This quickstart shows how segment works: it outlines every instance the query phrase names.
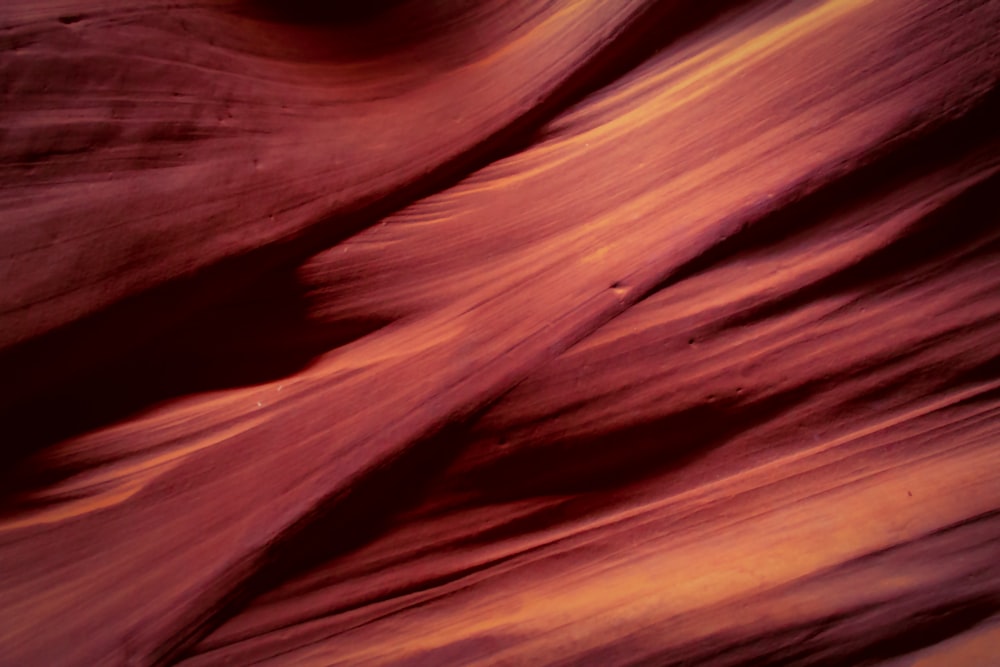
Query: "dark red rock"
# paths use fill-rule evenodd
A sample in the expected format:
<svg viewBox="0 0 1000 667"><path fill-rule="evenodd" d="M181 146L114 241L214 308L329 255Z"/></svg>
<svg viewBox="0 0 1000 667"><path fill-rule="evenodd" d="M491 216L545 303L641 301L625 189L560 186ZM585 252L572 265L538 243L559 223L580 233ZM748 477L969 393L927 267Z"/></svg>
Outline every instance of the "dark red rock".
<svg viewBox="0 0 1000 667"><path fill-rule="evenodd" d="M201 5L15 2L0 10L5 46L0 215L0 366L5 372L5 488L0 539L0 664L287 664L854 664L901 659L974 662L996 644L1000 486L1000 284L997 105L1000 11L992 2L754 2L711 17L683 3L380 3L365 14L319 5L220 1Z"/></svg>

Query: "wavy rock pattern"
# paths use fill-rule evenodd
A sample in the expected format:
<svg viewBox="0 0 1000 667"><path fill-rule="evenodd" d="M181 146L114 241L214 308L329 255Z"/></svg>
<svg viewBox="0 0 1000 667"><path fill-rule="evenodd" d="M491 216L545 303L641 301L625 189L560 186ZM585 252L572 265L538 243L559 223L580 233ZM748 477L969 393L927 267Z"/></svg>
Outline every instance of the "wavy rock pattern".
<svg viewBox="0 0 1000 667"><path fill-rule="evenodd" d="M989 665L1000 650L1000 135L1000 3L993 0L758 0L709 9L685 0L396 1L366 7L254 1L9 0L0 10L3 133L0 142L0 366L5 434L0 540L0 665L315 664Z"/></svg>

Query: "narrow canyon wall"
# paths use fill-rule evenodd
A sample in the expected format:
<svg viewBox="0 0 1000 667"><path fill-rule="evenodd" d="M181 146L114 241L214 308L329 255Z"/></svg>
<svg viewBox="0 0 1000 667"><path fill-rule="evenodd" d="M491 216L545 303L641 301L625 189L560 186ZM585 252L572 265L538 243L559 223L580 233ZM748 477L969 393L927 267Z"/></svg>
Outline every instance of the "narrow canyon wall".
<svg viewBox="0 0 1000 667"><path fill-rule="evenodd" d="M1000 650L1000 1L764 0L710 4L684 0L402 0L357 4L220 0L183 4L158 0L8 0L0 9L0 570L0 665L355 665L359 664L992 665Z"/></svg>

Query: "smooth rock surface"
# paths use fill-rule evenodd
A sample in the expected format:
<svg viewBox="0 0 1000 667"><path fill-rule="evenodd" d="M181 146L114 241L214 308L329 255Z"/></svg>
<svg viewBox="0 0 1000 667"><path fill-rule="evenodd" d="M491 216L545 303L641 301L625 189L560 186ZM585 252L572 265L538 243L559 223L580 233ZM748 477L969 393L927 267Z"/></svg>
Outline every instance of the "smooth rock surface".
<svg viewBox="0 0 1000 667"><path fill-rule="evenodd" d="M1000 101L1000 3L824 0L734 2L711 13L693 1L377 2L370 9L240 0L195 3L15 0L1 8L0 263L0 367L5 428L0 523L0 665L652 664L689 665L990 664L1000 606Z"/></svg>

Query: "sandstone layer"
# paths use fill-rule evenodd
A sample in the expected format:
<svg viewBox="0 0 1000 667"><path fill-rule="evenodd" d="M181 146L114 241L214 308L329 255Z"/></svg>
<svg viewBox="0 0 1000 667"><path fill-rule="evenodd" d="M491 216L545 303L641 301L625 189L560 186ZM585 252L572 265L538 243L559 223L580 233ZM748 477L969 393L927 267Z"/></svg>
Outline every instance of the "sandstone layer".
<svg viewBox="0 0 1000 667"><path fill-rule="evenodd" d="M0 399L4 428L0 530L0 665L354 665L359 664L992 665L1000 645L1000 1L766 0L717 4L682 0L402 1L359 5L258 1L8 0L0 9Z"/></svg>

